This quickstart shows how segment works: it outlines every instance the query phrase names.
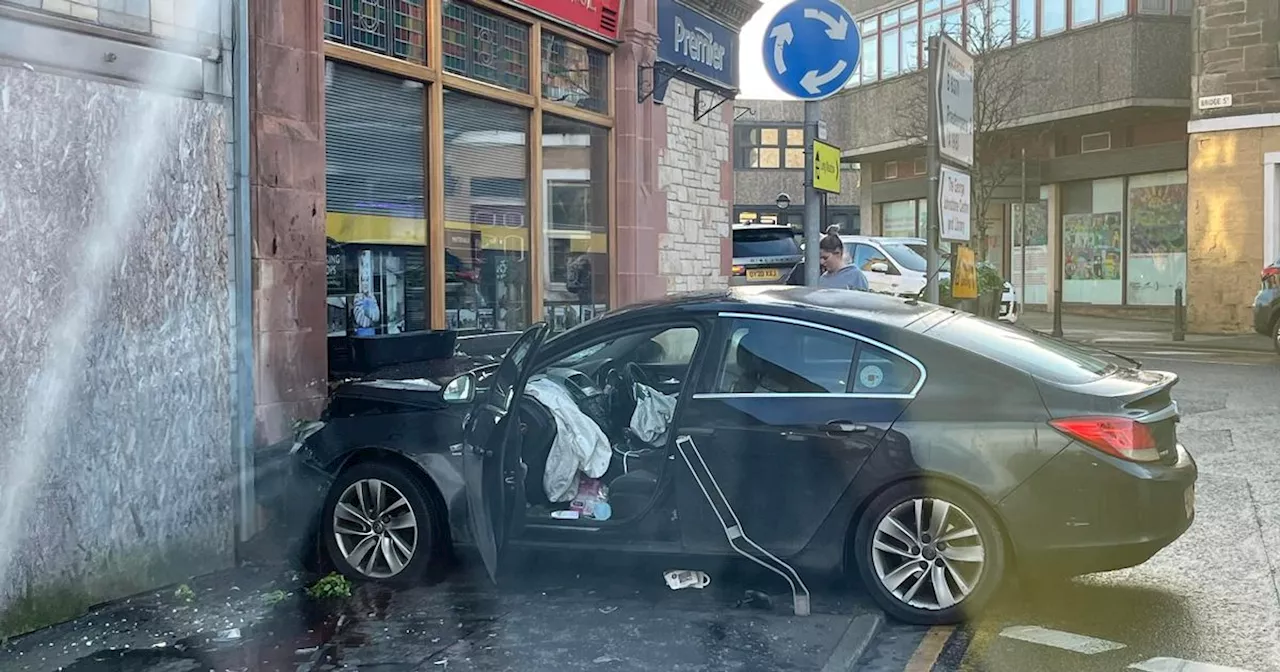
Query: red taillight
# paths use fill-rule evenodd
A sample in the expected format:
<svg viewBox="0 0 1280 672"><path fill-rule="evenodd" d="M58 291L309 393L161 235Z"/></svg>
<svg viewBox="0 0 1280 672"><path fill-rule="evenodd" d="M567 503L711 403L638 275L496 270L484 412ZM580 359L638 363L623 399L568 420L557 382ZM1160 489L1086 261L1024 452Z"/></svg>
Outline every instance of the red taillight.
<svg viewBox="0 0 1280 672"><path fill-rule="evenodd" d="M733 265L731 268L733 276L741 276L745 275L745 267L742 265Z"/></svg>
<svg viewBox="0 0 1280 672"><path fill-rule="evenodd" d="M1151 462L1159 460L1159 454L1155 437L1146 425L1128 418L1105 416L1057 419L1049 422L1052 426L1072 438L1098 450L1123 459L1138 462Z"/></svg>
<svg viewBox="0 0 1280 672"><path fill-rule="evenodd" d="M1263 287L1270 287L1280 285L1280 266L1270 266L1263 269L1261 276L1261 280Z"/></svg>

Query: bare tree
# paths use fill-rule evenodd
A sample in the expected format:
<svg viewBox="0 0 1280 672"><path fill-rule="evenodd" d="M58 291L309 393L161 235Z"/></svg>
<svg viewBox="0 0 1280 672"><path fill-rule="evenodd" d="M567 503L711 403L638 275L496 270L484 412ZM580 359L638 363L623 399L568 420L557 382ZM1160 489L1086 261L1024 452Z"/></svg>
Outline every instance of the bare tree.
<svg viewBox="0 0 1280 672"><path fill-rule="evenodd" d="M1020 171L1021 160L1017 148L1026 146L1028 136L1012 126L1025 97L1033 94L1028 90L1037 83L1030 75L1024 55L1011 51L1014 34L1009 7L1012 0L987 0L969 6L967 17L967 37L962 45L974 58L974 165L971 170L971 210L973 237L972 243L980 259L986 259L990 222L985 215L995 193ZM914 145L925 146L927 142L927 121L928 99L931 94L926 76L913 93L909 103L899 116L895 134ZM960 43L960 36L952 34L953 39Z"/></svg>

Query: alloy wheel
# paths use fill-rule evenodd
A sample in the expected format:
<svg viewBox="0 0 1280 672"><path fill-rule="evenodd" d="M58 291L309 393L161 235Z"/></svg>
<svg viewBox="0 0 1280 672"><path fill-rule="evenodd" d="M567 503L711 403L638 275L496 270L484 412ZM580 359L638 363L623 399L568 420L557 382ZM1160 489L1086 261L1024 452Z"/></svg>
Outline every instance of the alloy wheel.
<svg viewBox="0 0 1280 672"><path fill-rule="evenodd" d="M915 608L932 611L948 609L960 603L974 591L982 577L987 560L981 532L968 514L953 503L938 498L912 498L893 507L876 525L871 548L872 562L876 576L889 593L905 604Z"/></svg>
<svg viewBox="0 0 1280 672"><path fill-rule="evenodd" d="M352 482L338 499L333 508L333 535L339 552L350 566L361 574L371 578L386 579L399 574L412 560L418 544L419 532L415 513L408 500L400 490L383 480L369 478Z"/></svg>

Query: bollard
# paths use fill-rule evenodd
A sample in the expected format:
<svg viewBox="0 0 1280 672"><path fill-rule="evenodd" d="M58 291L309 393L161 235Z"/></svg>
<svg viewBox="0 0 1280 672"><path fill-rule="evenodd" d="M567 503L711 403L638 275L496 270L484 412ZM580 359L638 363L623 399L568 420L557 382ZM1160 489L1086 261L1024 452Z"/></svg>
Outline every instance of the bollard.
<svg viewBox="0 0 1280 672"><path fill-rule="evenodd" d="M1062 318L1062 290L1060 286L1054 289L1053 298L1053 327L1052 336L1059 338L1063 337Z"/></svg>
<svg viewBox="0 0 1280 672"><path fill-rule="evenodd" d="M1174 316L1172 341L1185 341L1185 309L1183 299L1183 289L1179 285L1174 292Z"/></svg>

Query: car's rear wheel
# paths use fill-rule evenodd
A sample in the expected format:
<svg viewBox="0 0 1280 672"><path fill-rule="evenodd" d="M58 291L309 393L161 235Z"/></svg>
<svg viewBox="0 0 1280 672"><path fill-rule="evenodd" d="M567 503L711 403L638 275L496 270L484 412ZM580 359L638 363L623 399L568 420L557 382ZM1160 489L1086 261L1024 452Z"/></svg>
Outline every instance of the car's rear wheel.
<svg viewBox="0 0 1280 672"><path fill-rule="evenodd" d="M418 478L395 465L379 462L369 462L356 465L340 474L330 488L323 511L322 542L334 567L351 579L393 583L413 582L421 578L440 552L435 522L440 519L434 501Z"/></svg>
<svg viewBox="0 0 1280 672"><path fill-rule="evenodd" d="M901 621L919 624L955 623L975 615L990 599L1004 579L1006 564L1005 542L995 518L986 505L965 490L945 482L916 480L895 484L877 496L865 507L853 540L857 569L864 584L886 613Z"/></svg>

